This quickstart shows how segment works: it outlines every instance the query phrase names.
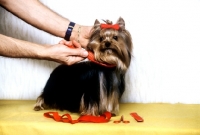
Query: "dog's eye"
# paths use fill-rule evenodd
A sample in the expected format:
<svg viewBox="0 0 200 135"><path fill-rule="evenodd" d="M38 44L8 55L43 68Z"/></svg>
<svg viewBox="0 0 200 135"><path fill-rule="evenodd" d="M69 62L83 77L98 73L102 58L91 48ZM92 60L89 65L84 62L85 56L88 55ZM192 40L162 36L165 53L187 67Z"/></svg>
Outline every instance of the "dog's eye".
<svg viewBox="0 0 200 135"><path fill-rule="evenodd" d="M101 36L99 40L100 40L100 43L103 39Z"/></svg>
<svg viewBox="0 0 200 135"><path fill-rule="evenodd" d="M117 36L113 36L113 40L114 38L117 42L118 38Z"/></svg>

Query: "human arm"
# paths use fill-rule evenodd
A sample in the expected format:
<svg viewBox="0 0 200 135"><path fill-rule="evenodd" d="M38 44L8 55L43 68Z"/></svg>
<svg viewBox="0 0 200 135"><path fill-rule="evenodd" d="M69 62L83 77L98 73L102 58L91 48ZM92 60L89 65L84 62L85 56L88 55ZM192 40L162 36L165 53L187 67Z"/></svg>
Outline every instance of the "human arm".
<svg viewBox="0 0 200 135"><path fill-rule="evenodd" d="M70 42L65 42L65 45L61 44L51 45L42 45L29 42L20 40L5 36L0 34L0 55L7 57L22 58L30 58L39 59L52 60L61 63L69 65L71 65L84 59L84 57L87 57L88 53L83 49L80 46L76 41ZM76 48L74 49L69 48L67 45L73 45L71 44L76 45Z"/></svg>
<svg viewBox="0 0 200 135"><path fill-rule="evenodd" d="M67 19L54 12L50 9L37 0L30 0L26 1L22 0L0 0L0 5L1 5L6 9L26 22L32 25L37 28L45 31L59 37L64 38L65 36L66 31L70 22L71 21ZM91 26L81 26L81 32L79 37L80 43L82 46L82 47L86 48L90 34ZM76 24L72 32L70 39L72 42L72 40L76 40L78 36L78 29L80 25L78 24Z"/></svg>

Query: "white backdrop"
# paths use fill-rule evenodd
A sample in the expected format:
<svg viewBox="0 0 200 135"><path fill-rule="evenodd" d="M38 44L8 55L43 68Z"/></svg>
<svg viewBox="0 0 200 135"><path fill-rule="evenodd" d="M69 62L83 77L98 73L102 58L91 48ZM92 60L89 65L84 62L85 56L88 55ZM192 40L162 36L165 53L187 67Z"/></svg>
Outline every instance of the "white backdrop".
<svg viewBox="0 0 200 135"><path fill-rule="evenodd" d="M114 22L121 16L126 21L126 27L132 35L134 47L134 57L130 68L126 77L126 91L123 96L122 102L140 102L147 103L154 102L200 104L200 0L127 0L123 1L119 0L92 0L75 0L71 1L67 0L42 0L43 3L61 15L77 23L84 25L93 25L95 19L108 19ZM36 99L41 92L51 72L58 64L57 63L42 60L20 59L5 58L0 56L0 99ZM2 8L0 6L0 33L17 38L30 41L32 42L54 44L56 43L61 39L36 29L17 18Z"/></svg>

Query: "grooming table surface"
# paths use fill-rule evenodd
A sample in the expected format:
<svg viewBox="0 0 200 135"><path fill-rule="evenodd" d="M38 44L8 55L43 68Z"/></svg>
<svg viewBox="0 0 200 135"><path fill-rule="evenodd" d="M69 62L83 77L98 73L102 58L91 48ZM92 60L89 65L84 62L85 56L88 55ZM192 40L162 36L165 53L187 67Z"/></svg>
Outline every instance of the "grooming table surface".
<svg viewBox="0 0 200 135"><path fill-rule="evenodd" d="M124 134L131 135L131 134L138 135L159 135L157 134L166 135L184 135L200 135L200 105L172 104L140 104L136 103L128 104L120 104L120 111L119 116L112 117L109 123L83 123L71 124L67 123L57 122L52 119L44 117L43 114L49 110L38 111L39 112L34 111L33 108L35 101L28 100L30 101L21 100L17 101L13 100L0 100L0 135L21 135L25 134L30 135L67 135L65 134L74 135L81 135L79 134L90 135L92 134L97 135L126 135ZM130 115L131 112L137 112L144 120L144 122L136 122ZM131 121L127 124L123 123L116 124L112 122L120 119L121 115L123 115L125 120ZM77 119L79 116L78 114L70 113L73 119ZM68 113L67 111L59 111L60 116L62 114ZM56 110L50 110L51 111L58 111Z"/></svg>

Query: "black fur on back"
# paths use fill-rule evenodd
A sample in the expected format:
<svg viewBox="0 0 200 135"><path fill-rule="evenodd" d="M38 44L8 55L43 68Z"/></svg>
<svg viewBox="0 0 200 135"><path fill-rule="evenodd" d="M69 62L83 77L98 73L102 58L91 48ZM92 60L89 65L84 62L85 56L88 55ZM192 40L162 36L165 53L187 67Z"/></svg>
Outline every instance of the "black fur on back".
<svg viewBox="0 0 200 135"><path fill-rule="evenodd" d="M84 93L84 102L86 107L88 107L90 103L91 104L95 104L94 103L98 105L101 104L100 101L100 73L104 74L105 90L107 94L107 96L114 91L118 91L116 92L119 93L119 97L115 97L119 99L124 91L125 86L124 79L124 74L117 73L116 68L111 68L103 67L94 63L87 61L88 62L83 62L72 65L71 66L63 65L58 66L51 74L41 95L44 99L44 103L48 106L52 108L63 110L68 110L72 112L79 112L80 105L81 99Z"/></svg>

